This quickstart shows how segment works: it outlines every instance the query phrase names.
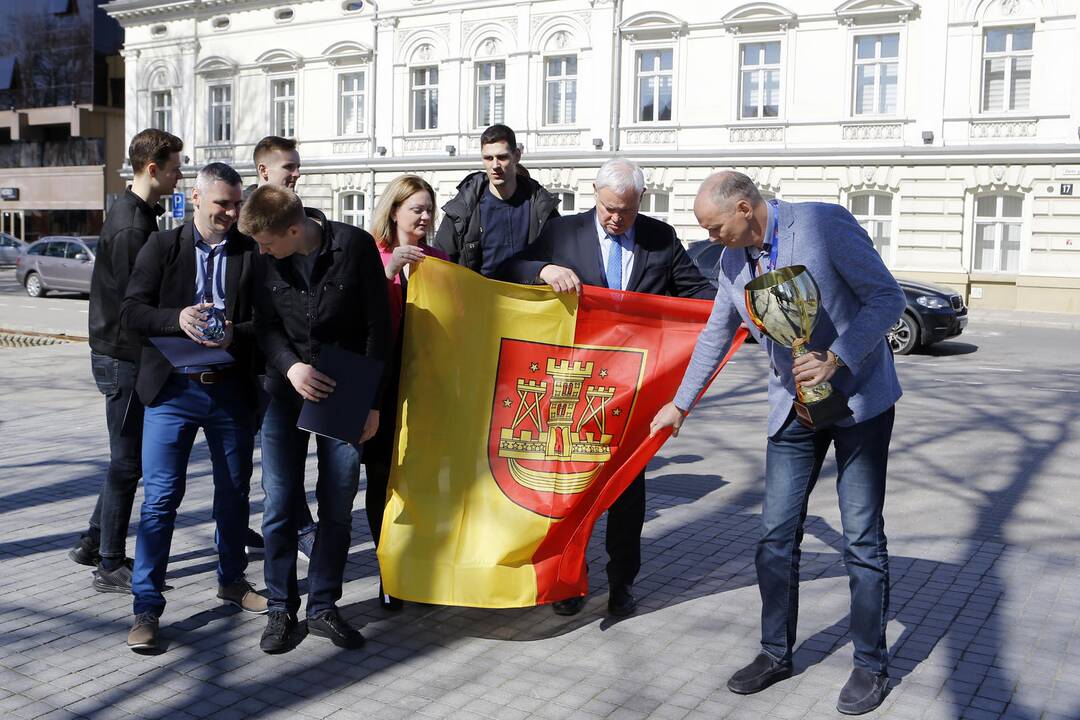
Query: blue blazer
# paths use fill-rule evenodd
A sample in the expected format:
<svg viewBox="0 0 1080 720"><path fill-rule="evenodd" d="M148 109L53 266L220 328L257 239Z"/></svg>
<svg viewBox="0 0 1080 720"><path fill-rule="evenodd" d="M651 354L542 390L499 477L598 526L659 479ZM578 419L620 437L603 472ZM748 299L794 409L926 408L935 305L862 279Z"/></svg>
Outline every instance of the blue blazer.
<svg viewBox="0 0 1080 720"><path fill-rule="evenodd" d="M778 202L778 244L777 267L805 265L816 282L821 296L817 323L808 346L813 350L831 350L846 364L829 380L847 399L854 416L838 423L842 425L866 421L890 408L902 394L890 350L883 336L906 308L905 296L873 246L868 235L846 209L832 203L795 203ZM726 352L741 321L745 322L770 358L768 435L772 436L780 430L791 411L795 395L791 350L762 336L750 320L745 304L744 287L753 277L743 248L725 248L721 255L717 293L712 314L697 343L694 353L675 400L676 406L688 410Z"/></svg>

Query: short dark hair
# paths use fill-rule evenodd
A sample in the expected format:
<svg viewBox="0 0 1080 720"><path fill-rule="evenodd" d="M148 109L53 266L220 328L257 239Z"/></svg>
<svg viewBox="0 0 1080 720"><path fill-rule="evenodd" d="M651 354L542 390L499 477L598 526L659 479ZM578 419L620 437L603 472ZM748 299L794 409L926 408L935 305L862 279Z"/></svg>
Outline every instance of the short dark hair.
<svg viewBox="0 0 1080 720"><path fill-rule="evenodd" d="M505 124L495 124L484 130L480 137L480 144L481 148L485 145L500 142L506 142L511 153L518 149L515 131Z"/></svg>
<svg viewBox="0 0 1080 720"><path fill-rule="evenodd" d="M183 149L183 141L178 137L165 131L154 128L147 128L136 134L132 139L128 149L128 157L133 171L136 175L141 172L152 162L161 167L166 163L172 153L180 153Z"/></svg>
<svg viewBox="0 0 1080 720"><path fill-rule="evenodd" d="M196 176L195 186L205 191L212 182L224 182L231 186L242 185L242 179L235 169L224 163L218 162L212 162L203 167Z"/></svg>
<svg viewBox="0 0 1080 720"><path fill-rule="evenodd" d="M258 187L242 205L238 222L238 227L243 234L251 236L264 232L269 232L275 235L281 235L292 225L304 222L306 216L303 205L299 197L289 189L268 184Z"/></svg>
<svg viewBox="0 0 1080 720"><path fill-rule="evenodd" d="M263 138L257 143L253 151L253 163L257 167L261 159L272 152L279 151L295 151L297 148L297 140L271 135Z"/></svg>

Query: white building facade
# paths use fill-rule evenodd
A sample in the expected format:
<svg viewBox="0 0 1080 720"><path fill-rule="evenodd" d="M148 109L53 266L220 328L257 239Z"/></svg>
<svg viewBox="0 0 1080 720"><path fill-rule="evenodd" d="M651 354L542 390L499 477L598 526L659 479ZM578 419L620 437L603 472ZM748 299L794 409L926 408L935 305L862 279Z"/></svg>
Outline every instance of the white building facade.
<svg viewBox="0 0 1080 720"><path fill-rule="evenodd" d="M126 28L126 136L152 124L184 138L192 170L218 159L253 177L252 148L267 133L298 138L303 162L300 196L332 218L364 226L383 186L402 171L427 177L445 203L464 174L479 167L479 133L495 121L515 127L532 177L562 196L564 213L592 207L591 180L600 162L616 154L638 161L647 171L645 211L672 223L686 242L704 237L691 212L699 182L716 169L736 168L752 176L765 194L791 201L820 200L845 204L864 224L896 275L942 283L963 291L971 306L1080 313L1080 27L1077 0L789 0L785 3L714 0L630 0L114 0L105 7Z"/></svg>

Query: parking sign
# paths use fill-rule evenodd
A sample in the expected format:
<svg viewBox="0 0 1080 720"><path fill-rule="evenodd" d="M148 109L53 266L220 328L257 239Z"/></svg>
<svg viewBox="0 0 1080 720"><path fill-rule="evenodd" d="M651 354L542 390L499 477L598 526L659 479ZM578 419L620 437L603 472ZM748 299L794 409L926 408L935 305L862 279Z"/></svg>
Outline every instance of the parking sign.
<svg viewBox="0 0 1080 720"><path fill-rule="evenodd" d="M185 215L185 193L177 192L172 193L172 217L179 220L183 219Z"/></svg>

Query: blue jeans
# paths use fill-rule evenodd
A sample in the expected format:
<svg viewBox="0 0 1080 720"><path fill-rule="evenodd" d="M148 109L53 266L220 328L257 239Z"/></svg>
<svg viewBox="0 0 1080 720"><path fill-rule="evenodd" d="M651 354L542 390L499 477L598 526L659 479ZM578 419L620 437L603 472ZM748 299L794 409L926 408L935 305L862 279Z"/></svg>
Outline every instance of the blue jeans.
<svg viewBox="0 0 1080 720"><path fill-rule="evenodd" d="M264 569L270 611L283 610L296 614L301 605L297 579L297 535L303 521L296 510L305 493L305 468L310 433L296 428L300 407L273 397L262 423L262 482L264 493L263 529L264 541ZM342 592L344 570L351 542L352 509L359 483L361 446L322 436L316 436L318 467L316 494L318 506L318 523L313 552L308 567L309 593L306 612L309 618L334 607Z"/></svg>
<svg viewBox="0 0 1080 720"><path fill-rule="evenodd" d="M762 649L775 660L790 664L797 627L800 550L809 495L814 487L830 444L834 444L838 471L837 486L844 540L843 555L849 578L850 597L850 633L854 647L854 665L876 673L886 673L888 664L885 630L889 599L888 560L882 513L884 502L888 451L894 417L893 407L876 417L848 427L832 427L816 432L794 420L794 411L782 428L767 443L765 496L762 511L763 535L757 546L756 567L762 603Z"/></svg>
<svg viewBox="0 0 1080 720"><path fill-rule="evenodd" d="M98 534L101 556L120 564L126 556L126 541L134 499L141 474L141 451L143 406L134 392L138 364L91 351L91 368L96 385L105 399L105 415L110 447L110 463L89 523L91 536Z"/></svg>
<svg viewBox="0 0 1080 720"><path fill-rule="evenodd" d="M160 616L165 606L163 591L177 509L184 495L189 457L198 428L203 429L212 462L214 490L213 510L218 556L217 577L219 584L226 585L242 578L247 565L245 539L249 516L249 493L254 442L254 422L253 411L242 390L242 380L235 376L215 385L203 385L178 375L172 375L153 403L145 409L143 440L144 498L138 530L132 582L135 613L152 612Z"/></svg>

